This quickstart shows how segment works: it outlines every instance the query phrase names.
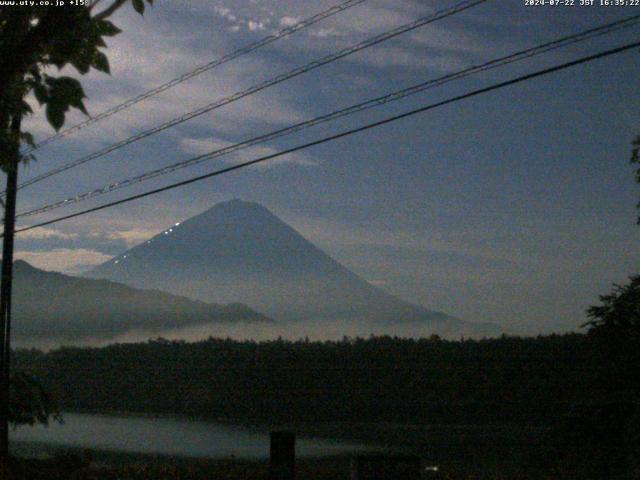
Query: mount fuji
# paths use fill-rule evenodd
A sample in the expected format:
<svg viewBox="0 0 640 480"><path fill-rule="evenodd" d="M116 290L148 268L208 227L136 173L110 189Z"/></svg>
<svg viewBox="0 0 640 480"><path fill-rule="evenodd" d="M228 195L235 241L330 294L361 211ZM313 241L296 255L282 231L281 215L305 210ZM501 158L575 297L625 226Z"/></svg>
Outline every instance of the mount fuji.
<svg viewBox="0 0 640 480"><path fill-rule="evenodd" d="M333 259L260 204L238 200L218 204L203 213L177 224L105 263L87 272L86 276L118 282L142 289L156 289L210 303L243 303L278 322L314 325L320 329L324 325L357 324L356 334L367 335L383 327L390 333L397 327L403 332L414 327L422 334L434 333L449 337L462 335L489 336L501 333L495 325L472 323L404 301L372 285Z"/></svg>

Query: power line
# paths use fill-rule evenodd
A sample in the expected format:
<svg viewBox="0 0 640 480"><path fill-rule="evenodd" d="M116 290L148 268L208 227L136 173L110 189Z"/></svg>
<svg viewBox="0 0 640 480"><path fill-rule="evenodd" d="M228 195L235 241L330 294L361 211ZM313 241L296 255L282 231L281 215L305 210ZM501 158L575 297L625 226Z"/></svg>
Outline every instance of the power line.
<svg viewBox="0 0 640 480"><path fill-rule="evenodd" d="M37 144L36 149L56 140L70 135L90 125L130 107L144 100L167 90L183 82L235 59L255 51L291 34L315 24L325 19L365 2L366 0L348 0L326 10L243 47L203 65L126 101L110 108L88 119L67 128L43 140ZM27 153L35 149L30 148Z"/></svg>
<svg viewBox="0 0 640 480"><path fill-rule="evenodd" d="M256 137L179 162L91 190L69 198L19 213L18 218L39 214L87 200L188 167L233 153L243 149L301 131L305 129L414 95L455 80L530 58L541 54L636 25L640 20L640 15L629 17L533 47L513 53L497 59L434 79L360 103Z"/></svg>
<svg viewBox="0 0 640 480"><path fill-rule="evenodd" d="M65 171L103 156L125 146L199 116L297 76L392 38L399 35L452 15L485 2L486 0L466 0L454 6L420 18L415 21L367 39L351 47L346 48L334 54L326 56L244 90L233 94L157 126L111 145L99 151L80 158L19 184L19 188L23 188Z"/></svg>
<svg viewBox="0 0 640 480"><path fill-rule="evenodd" d="M640 41L605 51L541 70L482 88L400 114L326 137L272 154L221 169L162 187L145 192L50 220L18 229L14 233L18 233L53 224L62 221L91 213L142 198L234 171L302 150L375 128L443 106L529 80L626 51L640 46Z"/></svg>
<svg viewBox="0 0 640 480"><path fill-rule="evenodd" d="M334 54L328 55L285 73L219 100L145 131L132 136L98 151L44 173L20 184L18 188L23 188L70 169L96 159L123 147L226 105L305 73L390 39L399 35L448 17L483 3L488 0L466 0L452 7L438 11L428 16L424 16L413 22L401 26L370 38L350 47L344 49Z"/></svg>

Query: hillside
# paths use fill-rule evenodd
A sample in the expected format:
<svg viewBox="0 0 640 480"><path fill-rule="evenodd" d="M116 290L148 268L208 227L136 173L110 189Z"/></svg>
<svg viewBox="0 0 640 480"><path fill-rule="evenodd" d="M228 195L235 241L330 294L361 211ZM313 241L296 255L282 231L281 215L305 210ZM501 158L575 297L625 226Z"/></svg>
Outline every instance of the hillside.
<svg viewBox="0 0 640 480"><path fill-rule="evenodd" d="M162 331L196 324L242 322L269 322L268 318L241 304L221 305L202 302L158 291L145 291L110 281L81 278L40 270L21 260L14 263L13 333L18 340L34 339L75 340L86 338L111 338L133 330Z"/></svg>

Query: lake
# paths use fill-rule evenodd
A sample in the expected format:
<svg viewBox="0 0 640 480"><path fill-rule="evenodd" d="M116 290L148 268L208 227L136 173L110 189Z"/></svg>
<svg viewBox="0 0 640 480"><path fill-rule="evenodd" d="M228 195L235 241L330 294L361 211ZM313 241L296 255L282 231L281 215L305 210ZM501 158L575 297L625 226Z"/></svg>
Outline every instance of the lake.
<svg viewBox="0 0 640 480"><path fill-rule="evenodd" d="M210 422L168 417L157 418L69 413L64 413L64 424L52 423L48 426L20 427L10 433L11 441L47 444L54 447L75 447L122 452L206 458L229 458L233 456L237 458L256 459L269 457L269 432L262 432ZM366 451L371 447L345 442L299 437L296 443L296 455L302 457L317 457Z"/></svg>

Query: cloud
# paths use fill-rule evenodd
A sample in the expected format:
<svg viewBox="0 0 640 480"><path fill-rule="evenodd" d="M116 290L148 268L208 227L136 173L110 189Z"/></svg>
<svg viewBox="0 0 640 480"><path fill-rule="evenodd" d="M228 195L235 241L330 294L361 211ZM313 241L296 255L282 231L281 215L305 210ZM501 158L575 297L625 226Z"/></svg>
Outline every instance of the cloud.
<svg viewBox="0 0 640 480"><path fill-rule="evenodd" d="M247 25L248 25L249 30L252 31L265 30L265 23L261 21L259 21L249 20Z"/></svg>
<svg viewBox="0 0 640 480"><path fill-rule="evenodd" d="M43 227L40 227L20 233L20 239L36 240L47 240L51 239L68 240L72 240L78 238L78 233L66 233L59 230Z"/></svg>
<svg viewBox="0 0 640 480"><path fill-rule="evenodd" d="M162 23L154 23L152 18L132 18L137 16L127 16L115 20L124 33L109 41L109 47L106 51L111 65L112 76L93 72L82 77L72 69L61 72L81 79L88 97L86 104L90 114L96 114L233 51L238 45L231 43L224 29L210 28L194 42L193 31L184 36L180 30L184 25L177 24L175 30L166 29ZM256 83L255 79L265 75L274 64L260 56L251 55L237 60L187 81L128 109L122 113L101 121L96 125L84 128L80 134L66 140L69 144L79 144L84 147L108 144L164 122L238 91L239 87L246 88ZM188 122L184 127L210 126L212 116L216 117L216 125L229 125L229 129L236 129L238 124L254 121L285 123L296 120L298 113L287 105L286 96L272 91L268 99L252 96L212 114L204 115ZM37 114L25 120L25 127L40 139L54 133L45 118L42 109L35 107ZM270 21L267 17L251 20L248 28L264 30ZM67 126L87 118L72 109L67 117ZM228 9L220 6L218 14L232 15ZM165 133L177 132L175 127Z"/></svg>
<svg viewBox="0 0 640 480"><path fill-rule="evenodd" d="M333 36L340 36L341 34L334 28L319 28L321 29L313 30L311 31L310 35L316 37L321 38L325 38Z"/></svg>
<svg viewBox="0 0 640 480"><path fill-rule="evenodd" d="M301 18L297 17L283 16L280 20L279 22L280 26L285 27L290 27L295 25L300 22Z"/></svg>
<svg viewBox="0 0 640 480"><path fill-rule="evenodd" d="M217 6L213 8L215 9L214 10L217 14L231 22L236 22L238 19L236 15L232 14L230 9L225 7Z"/></svg>
<svg viewBox="0 0 640 480"><path fill-rule="evenodd" d="M270 16L274 14L271 12L267 12L265 17L261 18L240 18L239 14L233 13L229 8L221 6L214 6L213 10L216 14L229 22L234 24L230 29L234 32L238 32L241 28L242 25L246 25L247 29L251 32L261 31L266 30L267 27L271 22Z"/></svg>
<svg viewBox="0 0 640 480"><path fill-rule="evenodd" d="M106 238L110 240L123 240L127 246L130 247L134 246L152 237L158 233L158 230L153 230L141 228L132 228L132 229L120 231L112 231L96 233L93 236Z"/></svg>
<svg viewBox="0 0 640 480"><path fill-rule="evenodd" d="M376 68L389 68L402 67L412 69L428 69L434 72L450 72L470 66L472 64L465 61L462 55L454 53L442 53L437 51L426 53L423 51L411 49L400 46L387 45L381 46L374 50L364 50L349 60L351 63L364 65Z"/></svg>
<svg viewBox="0 0 640 480"><path fill-rule="evenodd" d="M100 264L111 259L112 257L96 250L82 249L57 248L49 251L17 251L15 255L16 259L24 260L36 267L46 270L68 273L79 273L88 267Z"/></svg>
<svg viewBox="0 0 640 480"><path fill-rule="evenodd" d="M191 154L200 155L225 148L234 144L221 139L199 138L186 138L181 140L181 146L184 151ZM272 147L258 146L254 146L223 156L224 162L234 164L252 160L277 153L279 150ZM305 154L295 153L276 158L265 162L262 167L270 167L280 164L295 164L303 166L317 166L318 162L311 157Z"/></svg>
<svg viewBox="0 0 640 480"><path fill-rule="evenodd" d="M95 114L232 51L242 45L231 39L225 32L259 32L275 21L285 28L330 6L329 2L307 5L268 1L251 4L245 1L233 3L233 11L229 6L195 1L188 11L192 12L188 21L175 22L169 5L155 9L143 18L135 15L119 14L115 21L124 33L109 41L108 53L112 72L111 77L95 72L81 78L88 95L87 108ZM271 44L267 52L261 51L201 75L141 103L120 114L85 129L77 143L75 138L68 139L69 143L91 148L112 143L250 86L280 70L270 53L286 53L294 50L315 57L357 42L367 36L415 20L416 16L425 14L427 10L416 2L401 1L394 3L360 5L332 17L313 28L292 35L289 40ZM343 60L349 63L367 64L374 67L395 66L418 68L429 66L442 70L460 63L456 56L443 57L444 52L479 49L483 42L469 40L461 28L451 34L450 29L431 25L412 34L393 39L388 46L378 46ZM226 132L235 132L258 123L285 124L299 121L309 103L308 92L297 85L291 88L273 88L192 120L160 135L180 135L181 130L216 127ZM39 139L54 133L40 110L37 115L24 122ZM211 18L212 28L199 29L192 26L204 16L205 11ZM85 119L79 112L69 114L69 124ZM423 48L427 45L436 50L425 53Z"/></svg>

